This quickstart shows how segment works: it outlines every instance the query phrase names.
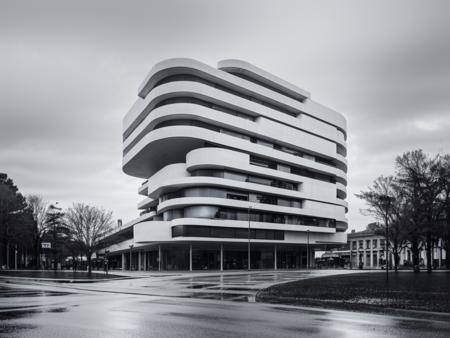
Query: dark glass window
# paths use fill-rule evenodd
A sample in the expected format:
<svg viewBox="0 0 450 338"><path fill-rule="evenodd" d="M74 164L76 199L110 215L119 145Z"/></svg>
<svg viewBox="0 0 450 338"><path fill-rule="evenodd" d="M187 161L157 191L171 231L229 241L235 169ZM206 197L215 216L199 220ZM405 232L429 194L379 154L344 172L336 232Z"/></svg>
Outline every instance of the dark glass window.
<svg viewBox="0 0 450 338"><path fill-rule="evenodd" d="M227 199L231 199L238 200L248 201L248 195L240 194L231 193L227 193Z"/></svg>
<svg viewBox="0 0 450 338"><path fill-rule="evenodd" d="M306 216L285 214L277 213L265 212L253 210L250 214L250 220L254 222L276 223L285 224L307 225L332 228L336 228L336 221L333 219L329 219ZM219 208L214 218L220 219L237 220L248 220L248 212L240 211L235 209L229 208Z"/></svg>
<svg viewBox="0 0 450 338"><path fill-rule="evenodd" d="M249 233L248 229L240 228L218 227L199 226L191 225L178 225L172 227L172 237L205 237L212 238L210 237L219 238L248 238ZM284 240L284 231L278 230L250 229L250 239L259 239L268 240L266 239Z"/></svg>

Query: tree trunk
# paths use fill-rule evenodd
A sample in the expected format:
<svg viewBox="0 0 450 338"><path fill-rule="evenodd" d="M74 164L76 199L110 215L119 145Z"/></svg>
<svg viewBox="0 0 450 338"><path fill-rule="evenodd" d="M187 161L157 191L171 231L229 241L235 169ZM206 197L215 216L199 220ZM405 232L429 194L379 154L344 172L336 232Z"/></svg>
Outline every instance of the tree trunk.
<svg viewBox="0 0 450 338"><path fill-rule="evenodd" d="M0 270L4 264L4 245L2 240L0 243Z"/></svg>
<svg viewBox="0 0 450 338"><path fill-rule="evenodd" d="M399 255L398 251L395 251L394 256L394 269L396 273L398 271L398 267L400 259L400 255Z"/></svg>
<svg viewBox="0 0 450 338"><path fill-rule="evenodd" d="M39 269L40 265L40 261L39 246L39 240L37 237L34 242L33 259L33 264L35 269Z"/></svg>
<svg viewBox="0 0 450 338"><path fill-rule="evenodd" d="M411 251L412 255L413 267L414 272L420 272L420 252L417 238L412 238L411 241Z"/></svg>
<svg viewBox="0 0 450 338"><path fill-rule="evenodd" d="M87 261L88 268L88 272L90 275L92 271L91 262L91 257L92 253L88 251L87 253L86 251Z"/></svg>
<svg viewBox="0 0 450 338"><path fill-rule="evenodd" d="M398 246L399 248L398 242L395 238L392 242L392 250L394 261L394 269L396 273L398 270L398 264L400 257L399 258L399 253Z"/></svg>
<svg viewBox="0 0 450 338"><path fill-rule="evenodd" d="M429 233L427 233L426 238L426 248L427 266L427 272L431 273L432 271L432 254L431 256L432 250L432 243L431 234Z"/></svg>
<svg viewBox="0 0 450 338"><path fill-rule="evenodd" d="M10 250L9 243L7 240L6 245L6 268L9 269L10 269Z"/></svg>
<svg viewBox="0 0 450 338"><path fill-rule="evenodd" d="M445 265L446 263L446 269L450 269L450 240L445 240L444 243L445 243L444 245L446 256L446 260Z"/></svg>

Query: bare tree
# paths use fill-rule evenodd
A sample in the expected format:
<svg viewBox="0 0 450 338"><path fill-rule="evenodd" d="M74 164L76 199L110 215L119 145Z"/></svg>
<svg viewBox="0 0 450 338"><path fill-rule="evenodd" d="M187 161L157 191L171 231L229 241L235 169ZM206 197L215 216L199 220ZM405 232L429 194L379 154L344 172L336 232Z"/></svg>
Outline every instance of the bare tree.
<svg viewBox="0 0 450 338"><path fill-rule="evenodd" d="M432 249L438 235L438 219L442 216L443 206L440 200L442 189L440 177L440 155L431 158L421 150L415 150L404 153L396 159L397 175L398 180L405 198L408 202L409 216L408 232L410 241L414 267L415 271L419 271L420 251L422 245L425 247L427 256L427 268L431 273L432 265Z"/></svg>
<svg viewBox="0 0 450 338"><path fill-rule="evenodd" d="M385 236L386 265L388 265L388 251L392 252L394 259L394 265L395 271L397 271L400 258L400 254L404 247L405 243L405 239L402 214L401 209L402 201L399 188L393 176L380 176L374 181L372 186L355 196L364 200L368 206L363 213L368 214L374 217L383 223L376 229L376 233Z"/></svg>
<svg viewBox="0 0 450 338"><path fill-rule="evenodd" d="M42 241L43 237L47 230L48 224L47 220L48 204L41 195L31 194L26 197L27 203L31 209L34 221L33 240L34 260L34 264L36 268L40 266L40 248Z"/></svg>
<svg viewBox="0 0 450 338"><path fill-rule="evenodd" d="M69 230L73 241L77 243L86 256L87 260L89 274L92 271L91 260L92 255L98 247L102 238L112 230L112 213L99 208L81 203L76 203L68 210L65 216L65 223Z"/></svg>

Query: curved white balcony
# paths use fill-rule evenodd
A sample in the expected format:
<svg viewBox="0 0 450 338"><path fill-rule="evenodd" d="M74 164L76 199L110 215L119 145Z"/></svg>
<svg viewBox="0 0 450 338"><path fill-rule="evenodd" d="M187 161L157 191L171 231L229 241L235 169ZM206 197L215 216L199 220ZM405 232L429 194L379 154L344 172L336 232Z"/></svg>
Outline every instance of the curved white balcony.
<svg viewBox="0 0 450 338"><path fill-rule="evenodd" d="M138 203L138 209L141 210L146 209L153 206L156 206L158 201L154 199L148 197Z"/></svg>
<svg viewBox="0 0 450 338"><path fill-rule="evenodd" d="M330 204L320 203L321 205L313 208L309 207L301 208L286 207L282 206L244 201L213 197L182 197L168 200L161 202L158 206L158 214L168 210L182 208L190 206L220 206L247 210L250 206L253 210L277 213L281 213L302 216L318 217L323 218L334 219L341 222L347 223L344 207ZM313 201L308 201L311 206Z"/></svg>
<svg viewBox="0 0 450 338"><path fill-rule="evenodd" d="M273 121L319 136L321 138L334 142L346 148L346 143L342 133L335 127L306 115L300 115L297 117L290 116L273 109L212 87L205 84L187 81L177 81L160 85L154 89L147 95L145 99L138 99L131 109L128 114L130 118L124 120L124 134L126 139L131 135L148 116L152 114L155 106L161 102L170 98L185 97L197 98L229 109L238 111L255 117L262 116Z"/></svg>
<svg viewBox="0 0 450 338"><path fill-rule="evenodd" d="M333 167L309 160L261 145L252 143L236 137L203 128L192 126L170 126L151 131L138 142L123 158L123 171L131 175L143 178L149 177L167 164L179 162L183 162L186 153L197 148L201 148L205 141L225 147L229 147L272 160L290 165L307 168L314 171L328 175L336 176L346 182L346 175L344 171Z"/></svg>
<svg viewBox="0 0 450 338"><path fill-rule="evenodd" d="M182 218L169 221L157 221L143 222L139 223L134 226L134 243L176 242L183 241L209 242L213 241L220 242L240 242L244 243L249 240L243 239L192 237L179 237L173 238L171 232L172 226L181 225L190 225L213 226L240 228L248 228L248 222L244 221L222 220L214 220L195 218ZM336 229L332 228L286 224L255 222L251 222L251 227L257 229L280 230L285 231L285 238L282 242L288 244L306 244L309 238L309 243L325 243L329 244L338 243L345 243L347 235L343 232L336 232ZM252 243L280 243L280 240L267 240L251 239Z"/></svg>
<svg viewBox="0 0 450 338"><path fill-rule="evenodd" d="M312 185L316 185L318 189L325 184L334 186L336 184L329 182L324 182L311 178L274 169L262 167L250 164L250 157L248 154L234 150L219 148L200 148L190 151L186 156L186 170L191 171L197 169L218 167L216 168L232 169L234 168L247 173L261 174L268 177L284 179L294 182L299 182L303 183L308 182ZM332 175L338 173L342 175L335 175L346 180L346 175L338 169L329 167L330 169L334 169ZM330 174L330 172L325 173Z"/></svg>
<svg viewBox="0 0 450 338"><path fill-rule="evenodd" d="M305 110L309 110L305 113L334 125L345 131L346 129L346 122L344 117L340 114L332 110L322 106L318 107L317 111L312 111L311 109L305 108L306 104L293 99L251 82L242 79L204 64L195 60L183 58L165 60L155 65L139 88L139 96L144 99L148 94L160 80L173 75L182 74L187 74L194 75L213 82L246 95L278 106L291 112L300 114ZM126 120L133 120L133 116L127 116ZM305 101L310 103L310 100Z"/></svg>
<svg viewBox="0 0 450 338"><path fill-rule="evenodd" d="M292 97L298 100L302 101L305 99L310 97L310 93L296 86L257 67L245 61L233 59L228 59L226 60L222 60L218 62L218 69L233 74L241 74L260 83L267 85L269 88L273 88L279 92Z"/></svg>
<svg viewBox="0 0 450 338"><path fill-rule="evenodd" d="M332 142L296 129L288 127L264 118L259 118L255 121L248 120L221 112L210 108L188 103L178 103L157 108L152 112L124 142L124 151L127 152L159 123L164 121L186 119L208 123L213 127L218 127L222 128L270 142L280 145L286 146L293 150L302 151L307 151L312 154L320 154L320 156L339 161L339 165L346 170L346 158L336 153L336 144ZM303 146L298 148L297 143Z"/></svg>
<svg viewBox="0 0 450 338"><path fill-rule="evenodd" d="M336 198L336 188L333 183L317 182L305 181L300 191L290 190L277 187L216 177L196 176L192 177L188 175L185 164L177 163L165 167L153 175L148 184L148 195L153 198L157 198L163 194L180 189L194 187L206 186L227 188L246 191L273 195L290 198L305 199L343 206L347 208L347 204L344 200ZM256 171L250 171L249 165L242 167L232 167L242 172L247 172L254 175ZM298 176L296 181L298 183Z"/></svg>

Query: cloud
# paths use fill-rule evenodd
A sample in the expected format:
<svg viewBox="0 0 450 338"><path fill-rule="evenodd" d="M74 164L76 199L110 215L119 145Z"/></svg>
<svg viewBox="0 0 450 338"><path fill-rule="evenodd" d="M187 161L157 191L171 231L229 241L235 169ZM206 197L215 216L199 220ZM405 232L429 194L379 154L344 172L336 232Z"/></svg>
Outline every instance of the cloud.
<svg viewBox="0 0 450 338"><path fill-rule="evenodd" d="M129 220L137 215L136 203L144 197L136 195L140 181L121 172L121 120L136 98L138 87L153 64L164 58L182 56L193 57L214 66L219 59L240 58L249 61L311 92L313 99L343 113L348 119L349 173L348 195L350 228L362 229L371 219L358 213L364 203L353 196L381 174L393 174L395 157L405 151L417 148L430 152L450 152L450 139L447 134L450 123L450 26L448 1L434 1L432 6L422 1L341 1L337 2L311 1L193 1L84 1L70 2L50 1L28 2L17 0L3 2L0 17L0 169L8 173L25 193L43 193L47 199L69 205L74 201L84 201L112 209L117 217Z"/></svg>

